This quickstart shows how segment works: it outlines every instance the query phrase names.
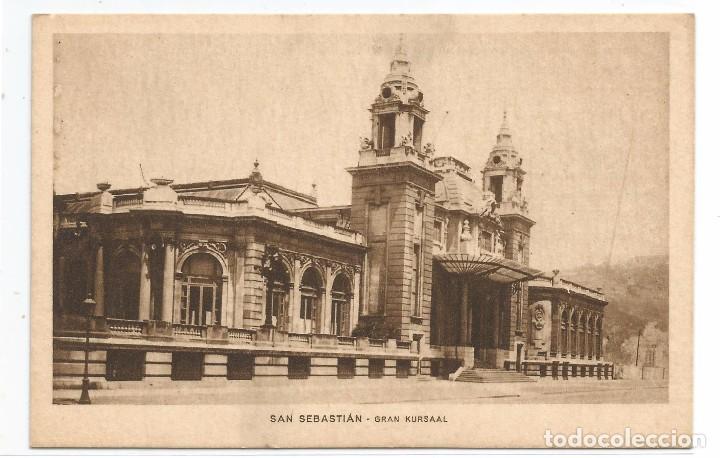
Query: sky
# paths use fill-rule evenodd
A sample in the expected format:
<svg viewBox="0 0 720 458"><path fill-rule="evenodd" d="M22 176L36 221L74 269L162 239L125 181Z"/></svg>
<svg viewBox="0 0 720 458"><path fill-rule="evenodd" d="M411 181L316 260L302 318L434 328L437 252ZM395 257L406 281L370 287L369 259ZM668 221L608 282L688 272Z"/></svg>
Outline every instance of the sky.
<svg viewBox="0 0 720 458"><path fill-rule="evenodd" d="M143 177L165 176L181 182L228 179L248 176L257 157L264 178L306 193L316 181L320 205L349 204L351 179L345 168L356 165L360 136L370 136L369 108L389 67L398 38L397 34L71 34L55 35L54 124L55 192L64 193L93 191L97 182L108 181L116 188L143 186ZM479 179L506 109L515 147L520 151L527 174L524 186L531 218L537 222L531 234L531 264L545 270L620 261L636 256L668 254L668 42L665 33L461 33L423 34L407 32L403 42L429 111L423 140L435 143L437 155L453 155L471 166L474 177Z"/></svg>

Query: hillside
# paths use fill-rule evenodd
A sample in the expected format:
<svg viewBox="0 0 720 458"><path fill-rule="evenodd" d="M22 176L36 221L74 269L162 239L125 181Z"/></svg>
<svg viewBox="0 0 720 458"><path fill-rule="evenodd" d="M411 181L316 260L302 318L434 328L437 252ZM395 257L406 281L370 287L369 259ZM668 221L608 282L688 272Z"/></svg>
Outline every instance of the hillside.
<svg viewBox="0 0 720 458"><path fill-rule="evenodd" d="M628 354L627 348L633 348L633 345L625 345L626 351L622 350L624 341L637 339L638 330L645 329L647 325L654 322L660 332L668 333L668 300L669 276L667 256L638 257L609 266L601 265L587 265L559 273L561 277L592 287L601 287L609 301L605 315L605 335L610 338L606 346L606 356L616 362L634 362L634 354Z"/></svg>

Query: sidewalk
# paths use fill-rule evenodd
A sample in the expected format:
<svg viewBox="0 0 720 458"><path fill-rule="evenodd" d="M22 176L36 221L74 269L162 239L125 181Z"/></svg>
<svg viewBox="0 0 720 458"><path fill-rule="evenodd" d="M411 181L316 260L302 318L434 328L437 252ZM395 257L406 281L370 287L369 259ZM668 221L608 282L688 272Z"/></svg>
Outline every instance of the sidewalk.
<svg viewBox="0 0 720 458"><path fill-rule="evenodd" d="M430 379L378 379L358 378L350 380L327 379L304 380L272 379L256 379L248 381L220 381L210 384L203 382L168 382L151 384L147 382L126 382L101 390L91 390L90 394L94 404L157 404L161 405L194 404L273 404L354 403L358 404L431 403L654 403L667 401L667 381L601 380L575 380L563 381L543 380L536 383L488 383L484 384L455 382ZM53 391L54 402L60 404L74 404L80 396L80 390L61 389Z"/></svg>

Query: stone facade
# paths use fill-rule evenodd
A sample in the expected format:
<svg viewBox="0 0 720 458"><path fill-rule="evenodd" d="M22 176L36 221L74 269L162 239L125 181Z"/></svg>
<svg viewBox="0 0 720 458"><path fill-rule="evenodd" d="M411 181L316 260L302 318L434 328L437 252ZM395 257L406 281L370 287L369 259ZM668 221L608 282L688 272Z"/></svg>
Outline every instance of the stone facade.
<svg viewBox="0 0 720 458"><path fill-rule="evenodd" d="M531 221L522 188L525 172L505 117L478 184L468 166L455 157L437 155L433 144L423 142L423 129L429 115L404 51L399 49L371 107L370 137L362 139L357 166L346 169L352 175L352 200L348 206L319 207L316 198L264 180L257 160L247 179L181 184L160 177L142 189L112 189L110 183L100 183L96 192L54 196L54 370L58 383L77 376L84 333L90 332L91 378L112 381L166 378L178 380L329 376L337 378L430 375L447 375L459 368L505 368L543 377L549 368L555 376L561 364L572 364L570 373L609 373L602 357L602 318L606 302L601 293L554 277L546 277L530 263ZM81 315L80 304L90 296L97 304L89 322Z"/></svg>

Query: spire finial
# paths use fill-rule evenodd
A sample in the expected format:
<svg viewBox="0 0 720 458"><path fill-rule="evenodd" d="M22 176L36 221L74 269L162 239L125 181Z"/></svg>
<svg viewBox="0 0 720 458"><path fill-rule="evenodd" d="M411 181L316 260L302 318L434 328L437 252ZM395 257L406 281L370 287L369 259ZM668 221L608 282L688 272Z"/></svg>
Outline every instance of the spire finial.
<svg viewBox="0 0 720 458"><path fill-rule="evenodd" d="M407 56L405 49L404 42L404 33L401 33L399 36L398 44L395 50L395 60L406 60Z"/></svg>
<svg viewBox="0 0 720 458"><path fill-rule="evenodd" d="M511 145L511 134L507 117L507 111L505 108L503 111L503 118L497 137L497 145Z"/></svg>

